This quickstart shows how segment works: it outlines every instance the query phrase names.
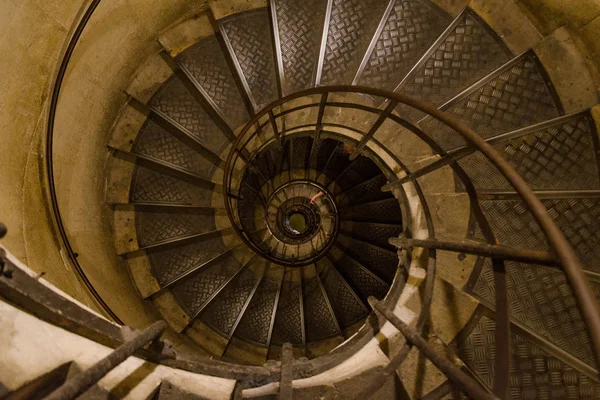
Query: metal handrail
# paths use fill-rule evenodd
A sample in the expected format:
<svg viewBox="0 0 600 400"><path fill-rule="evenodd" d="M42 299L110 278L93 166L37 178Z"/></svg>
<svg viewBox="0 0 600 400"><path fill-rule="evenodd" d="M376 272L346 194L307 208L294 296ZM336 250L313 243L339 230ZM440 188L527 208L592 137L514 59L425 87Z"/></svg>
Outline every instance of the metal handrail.
<svg viewBox="0 0 600 400"><path fill-rule="evenodd" d="M408 105L432 116L455 130L477 151L481 151L498 169L520 196L542 229L566 276L587 325L596 359L600 361L600 309L573 249L552 219L543 204L523 179L495 149L473 130L457 119L426 103L401 94L371 88L352 86L332 86L305 90L283 98L276 101L254 116L235 141L233 149L237 148L243 136L255 124L259 125L259 119L269 113L268 125L273 123L278 116L273 114L273 109L293 99L322 93L325 104L327 94L334 92L363 94L383 98L395 103ZM46 135L46 171L50 201L61 240L69 258L87 288L106 313L116 321L122 323L96 291L78 262L67 236L58 205L53 170L53 136L57 107L63 81L71 58L82 33L101 0L92 0L75 29L67 45L59 66L51 94ZM232 183L226 181L231 174L230 165L235 152L229 153L224 176L224 183ZM360 145L359 151L367 147L367 143L375 135L373 131ZM229 218L233 221L229 199L226 195L226 208ZM357 104L345 103L350 107L362 108ZM319 123L316 127L317 136L322 130ZM435 254L435 249L427 248L431 253ZM223 185L225 191L229 186ZM238 226L233 225L236 232Z"/></svg>
<svg viewBox="0 0 600 400"><path fill-rule="evenodd" d="M297 98L318 95L322 96L320 103L313 102L302 107L319 107L319 113L332 104L327 102L327 96L331 93L350 93L371 96L385 99L388 104L403 104L425 113L436 119L460 134L474 151L480 151L502 174L522 199L545 235L551 250L550 254L535 254L531 255L525 254L525 258L530 257L547 258L547 263L560 266L567 278L567 282L572 289L587 326L595 358L600 361L600 309L582 268L572 247L550 216L546 208L526 182L506 160L484 139L467 125L448 113L438 110L435 106L399 93L395 93L373 88L354 86L330 86L310 89L295 93L275 101L255 115L242 130L234 143L227 159L223 181L223 187L227 211L233 226L237 230L236 222L233 216L232 203L228 195L232 189L231 171L237 156L262 130L266 123L261 126L260 120L268 113L271 124L290 111L275 114L273 110ZM382 119L391 118L399 123L399 118L390 113L388 106L385 111L379 110L380 117L368 133L363 133L355 155L368 147L368 142L372 140L378 127L383 123ZM503 255L503 251L514 251L512 257L521 257L521 249L493 247L490 254L494 259L495 265L504 270L502 259L496 258ZM316 138L324 128L316 122L312 124L306 124L305 128L313 127ZM446 155L432 139L428 138L425 142L439 153ZM504 271L500 276L495 278L497 284L505 286ZM344 107L365 109L362 105L346 102ZM499 322L508 324L508 320L499 315ZM400 120L403 126L412 125L408 122ZM435 246L423 246L434 252ZM410 129L413 133L420 130L414 126ZM417 183L409 177L403 181ZM286 132L277 132L278 138ZM487 235L495 241L493 234ZM323 120L319 116L316 121ZM556 259L550 255L555 253ZM432 236L430 240L436 241Z"/></svg>

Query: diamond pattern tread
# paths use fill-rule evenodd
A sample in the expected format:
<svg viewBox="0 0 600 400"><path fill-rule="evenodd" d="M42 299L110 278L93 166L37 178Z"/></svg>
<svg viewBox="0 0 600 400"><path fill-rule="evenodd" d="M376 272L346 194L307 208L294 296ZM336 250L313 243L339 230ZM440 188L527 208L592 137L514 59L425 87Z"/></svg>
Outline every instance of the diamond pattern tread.
<svg viewBox="0 0 600 400"><path fill-rule="evenodd" d="M340 211L341 219L344 220L349 220L357 222L370 222L393 223L402 224L402 216L398 200L394 197L374 202L366 203L343 209Z"/></svg>
<svg viewBox="0 0 600 400"><path fill-rule="evenodd" d="M380 300L384 298L389 289L389 285L374 276L369 272L354 259L345 254L335 265L337 270L345 277L347 281L355 291L361 298L362 301L366 303L369 296L373 296Z"/></svg>
<svg viewBox="0 0 600 400"><path fill-rule="evenodd" d="M287 280L283 282L272 335L272 344L279 345L283 345L286 341L294 345L303 345L302 309L300 300L302 288L300 282L292 282Z"/></svg>
<svg viewBox="0 0 600 400"><path fill-rule="evenodd" d="M234 130L246 123L249 119L244 103L221 47L216 37L212 35L204 39L197 44L178 55L177 60L189 70L194 78L225 117L231 129Z"/></svg>
<svg viewBox="0 0 600 400"><path fill-rule="evenodd" d="M347 151L341 143L338 143L332 151L326 163L322 172L331 182L338 177L351 163L349 159L349 155Z"/></svg>
<svg viewBox="0 0 600 400"><path fill-rule="evenodd" d="M242 76L248 87L250 96L253 101L256 110L262 109L266 105L278 98L277 82L273 49L270 19L266 8L258 10L236 14L223 20L220 24L221 30L230 46L230 50Z"/></svg>
<svg viewBox="0 0 600 400"><path fill-rule="evenodd" d="M543 337L560 348L592 366L596 367L585 323L579 311L574 297L563 273L536 266L513 262L506 262L507 276L507 296L511 319L519 322L535 333ZM472 294L493 309L495 292L493 282L493 273L490 261L486 261L476 282L473 287ZM596 296L600 298L600 291L596 288Z"/></svg>
<svg viewBox="0 0 600 400"><path fill-rule="evenodd" d="M211 151L216 154L220 154L228 143L227 139L214 122L189 91L187 87L174 75L160 89L153 97L149 103L150 107L156 109L165 114L185 128L195 136L201 144Z"/></svg>
<svg viewBox="0 0 600 400"><path fill-rule="evenodd" d="M193 209L181 209L177 208L172 210L150 211L137 211L135 217L137 239L140 247L158 243L172 239L180 238L191 235L203 233L215 230L214 216L210 213Z"/></svg>
<svg viewBox="0 0 600 400"><path fill-rule="evenodd" d="M306 169L309 164L310 151L311 151L313 139L309 137L301 137L293 140L292 146L293 150L292 159L292 167L295 169Z"/></svg>
<svg viewBox="0 0 600 400"><path fill-rule="evenodd" d="M279 292L279 283L265 277L258 287L255 295L252 299L235 332L235 336L263 346L267 346L268 339L273 309Z"/></svg>
<svg viewBox="0 0 600 400"><path fill-rule="evenodd" d="M540 348L522 336L513 332L511 336L511 362L509 398L514 400L557 399L587 399L591 400L600 398L600 385ZM457 354L469 367L488 387L492 388L495 375L493 368L496 354L494 333L495 327L495 321L487 316L482 316L467 337L457 345ZM464 399L464 396L459 396L455 394L454 398Z"/></svg>
<svg viewBox="0 0 600 400"><path fill-rule="evenodd" d="M578 199L543 199L542 202L559 228L573 247L584 269L600 274L600 232L597 228L600 224L600 199L588 198L580 198ZM485 200L479 202L499 242L504 245L520 248L549 251L545 236L521 200Z"/></svg>
<svg viewBox="0 0 600 400"><path fill-rule="evenodd" d="M178 204L193 204L201 206L210 206L212 199L212 191L201 188L191 183L157 171L141 166L137 166L135 171L133 180L130 191L130 200L133 202L173 203Z"/></svg>
<svg viewBox="0 0 600 400"><path fill-rule="evenodd" d="M339 335L337 323L334 319L335 317L332 313L317 278L313 278L305 282L303 290L304 308L306 319L306 337L307 341L313 341L320 340Z"/></svg>
<svg viewBox="0 0 600 400"><path fill-rule="evenodd" d="M515 59L493 75L488 77L482 86L473 88L466 93L456 98L441 110L448 112L486 138L551 119L557 117L563 113L554 91L550 88L541 65L532 52L528 52ZM465 146L466 142L461 138L459 134L434 119L428 117L420 123L424 132L431 136L445 151Z"/></svg>
<svg viewBox="0 0 600 400"><path fill-rule="evenodd" d="M398 258L396 253L369 244L358 240L355 240L340 233L339 239L339 243L344 252L381 278L389 284L393 281L399 262Z"/></svg>
<svg viewBox="0 0 600 400"><path fill-rule="evenodd" d="M533 189L560 190L600 189L600 179L593 135L596 135L593 121L589 115L578 115L576 117L539 131L514 138L494 146L510 164L530 185ZM477 152L458 162L469 177L477 189L502 190L509 190L513 188L494 166L481 153Z"/></svg>
<svg viewBox="0 0 600 400"><path fill-rule="evenodd" d="M381 171L374 161L367 157L360 155L337 177L336 182L342 190L347 190L368 180L380 174Z"/></svg>
<svg viewBox="0 0 600 400"><path fill-rule="evenodd" d="M183 142L168 132L151 120L147 120L137 137L132 152L156 158L166 162L183 168L205 179L210 181L216 167L212 162L203 157Z"/></svg>
<svg viewBox="0 0 600 400"><path fill-rule="evenodd" d="M401 80L450 23L450 17L433 5L426 1L414 0L396 0L394 5L364 69L359 80L359 85L390 90L394 90Z"/></svg>
<svg viewBox="0 0 600 400"><path fill-rule="evenodd" d="M401 224L396 225L364 222L348 222L342 221L341 225L341 229L346 235L357 238L363 241L367 241L380 247L387 249L391 251L395 251L395 247L389 244L388 239L392 237L399 237L399 236L403 229Z"/></svg>
<svg viewBox="0 0 600 400"><path fill-rule="evenodd" d="M315 80L324 20L328 0L305 0L300 2L292 0L275 0L281 55L282 59L283 75L282 83L284 94L288 94L313 87Z"/></svg>
<svg viewBox="0 0 600 400"><path fill-rule="evenodd" d="M256 276L253 272L246 268L224 288L202 314L201 320L210 327L226 338L230 338L236 322L257 281L260 277Z"/></svg>
<svg viewBox="0 0 600 400"><path fill-rule="evenodd" d="M351 83L358 68L389 2L388 0L333 0L325 48L321 81L320 85L347 84Z"/></svg>
<svg viewBox="0 0 600 400"><path fill-rule="evenodd" d="M349 189L338 197L338 204L341 206L348 206L357 205L366 202L371 202L388 199L394 197L390 193L381 191L381 187L388 183L387 179L382 173L380 175Z"/></svg>
<svg viewBox="0 0 600 400"><path fill-rule="evenodd" d="M153 251L148 254L153 274L161 285L215 257L226 250L220 237L213 237L207 239L187 244L158 251Z"/></svg>
<svg viewBox="0 0 600 400"><path fill-rule="evenodd" d="M448 30L442 42L429 50L425 60L404 79L398 91L417 99L426 101L439 106L469 86L509 61L512 56L510 52L497 36L475 13L467 9L452 24L453 28ZM421 112L406 106L399 106L397 110L399 114L410 120L415 121L424 116Z"/></svg>
<svg viewBox="0 0 600 400"><path fill-rule="evenodd" d="M211 266L172 288L171 291L186 313L190 316L194 316L220 287L239 270L240 266L235 257L228 257L220 263Z"/></svg>
<svg viewBox="0 0 600 400"><path fill-rule="evenodd" d="M344 283L341 276L331 267L325 269L320 273L320 277L337 319L342 329L346 328L366 317L370 313L361 301L353 293L351 288Z"/></svg>

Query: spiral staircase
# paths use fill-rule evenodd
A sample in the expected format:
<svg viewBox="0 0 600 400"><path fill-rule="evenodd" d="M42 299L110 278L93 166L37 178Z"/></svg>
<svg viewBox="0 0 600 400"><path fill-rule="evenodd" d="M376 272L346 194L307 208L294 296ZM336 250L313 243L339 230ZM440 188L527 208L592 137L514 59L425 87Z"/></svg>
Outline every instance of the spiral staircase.
<svg viewBox="0 0 600 400"><path fill-rule="evenodd" d="M515 55L492 28L469 7L454 16L427 0L271 0L267 6L211 20L213 32L176 51L163 42L160 60L170 74L147 97L128 90L128 109L145 120L140 130L112 138L108 190L119 190L113 202L116 251L128 262L132 279L140 295L178 335L209 357L244 365L283 365L290 343L293 356L306 364L338 351L378 320L371 310L378 303L414 311L413 326L487 392L503 399L600 399L600 377L593 344L582 312L579 294L560 267L563 261L522 194L483 151L454 126L426 111L431 106L450 115L492 146L530 186L577 254L594 296L600 296L600 174L598 133L590 109L567 114L544 66L532 49ZM432 378L436 383L417 397L430 400L468 398L453 382ZM400 374L401 388L430 378L415 375L417 356L412 351ZM411 391L393 394L398 398L416 398ZM158 391L153 398L171 398Z"/></svg>

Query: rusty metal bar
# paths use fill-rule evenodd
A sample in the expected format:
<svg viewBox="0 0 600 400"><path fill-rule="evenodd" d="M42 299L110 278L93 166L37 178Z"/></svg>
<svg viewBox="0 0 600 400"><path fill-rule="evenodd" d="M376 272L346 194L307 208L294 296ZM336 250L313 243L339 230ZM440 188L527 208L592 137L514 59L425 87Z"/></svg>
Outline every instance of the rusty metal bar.
<svg viewBox="0 0 600 400"><path fill-rule="evenodd" d="M278 399L287 400L291 400L293 397L293 389L292 385L293 375L293 346L289 343L285 343L282 348L281 364L280 383Z"/></svg>
<svg viewBox="0 0 600 400"><path fill-rule="evenodd" d="M274 114L272 110L270 110L268 114L270 123L272 127L276 142L277 142L279 147L281 148L281 136L278 129Z"/></svg>
<svg viewBox="0 0 600 400"><path fill-rule="evenodd" d="M310 165L312 166L315 155L316 156L315 152L317 147L318 142L320 141L320 137L322 129L323 128L322 123L326 105L327 105L328 93L322 94L319 106L316 124L315 134L314 139L311 150L309 161Z"/></svg>
<svg viewBox="0 0 600 400"><path fill-rule="evenodd" d="M495 355L494 366L495 374L493 387L493 391L495 395L504 400L510 399L510 379L511 375L510 370L511 359L510 334L510 322L507 292L506 271L504 261L495 258L492 260L493 268L496 312L494 336L495 336Z"/></svg>
<svg viewBox="0 0 600 400"><path fill-rule="evenodd" d="M487 257L520 262L543 265L547 266L560 267L560 262L556 257L551 254L546 252L521 249L499 245L492 245L466 241L459 241L455 242L432 239L427 240L399 238L390 238L389 243L399 248L420 247L471 254Z"/></svg>
<svg viewBox="0 0 600 400"><path fill-rule="evenodd" d="M380 313L402 333L407 340L418 348L440 371L444 373L455 386L466 393L471 398L479 400L496 400L498 398L488 393L478 382L474 380L449 360L442 354L433 349L425 339L420 335L418 331L410 327L399 318L391 311L380 304L380 302L373 297L369 297L369 302L374 309Z"/></svg>
<svg viewBox="0 0 600 400"><path fill-rule="evenodd" d="M557 226L542 203L525 181L503 157L473 129L453 116L440 110L435 106L400 93L395 93L384 90L357 86L341 86L319 87L298 92L274 102L255 116L242 131L233 147L237 147L247 132L251 125L275 107L297 98L330 92L349 93L354 93L386 98L393 102L405 104L421 111L438 120L461 135L466 141L468 145L478 150L496 166L500 172L520 195L545 234L551 248L556 254L561 263L569 284L575 296L589 331L596 359L600 360L600 308L582 269L578 259L572 247ZM234 153L229 154L224 177L225 184L229 176ZM231 219L232 214L231 205L228 203L227 212ZM240 230L235 225L233 229Z"/></svg>
<svg viewBox="0 0 600 400"><path fill-rule="evenodd" d="M141 348L159 338L167 327L166 321L157 321L151 325L134 338L120 346L107 356L88 369L68 380L59 388L50 394L45 400L71 400L76 398L90 388L109 372L119 365Z"/></svg>

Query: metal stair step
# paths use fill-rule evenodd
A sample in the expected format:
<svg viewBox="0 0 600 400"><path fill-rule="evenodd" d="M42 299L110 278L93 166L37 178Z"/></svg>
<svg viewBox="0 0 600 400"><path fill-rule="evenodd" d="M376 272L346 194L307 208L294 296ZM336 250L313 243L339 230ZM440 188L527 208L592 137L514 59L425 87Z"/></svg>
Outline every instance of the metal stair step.
<svg viewBox="0 0 600 400"><path fill-rule="evenodd" d="M384 24L378 30L379 36L374 38L358 72L355 80L359 85L390 90L394 90L404 77L451 22L450 16L428 0L396 0L390 2L391 6L386 13L387 17Z"/></svg>
<svg viewBox="0 0 600 400"><path fill-rule="evenodd" d="M324 22L328 6L328 0L307 0L299 2L292 0L271 0L270 4L274 22L276 42L276 46L282 89L285 96L294 92L314 87L317 72Z"/></svg>
<svg viewBox="0 0 600 400"><path fill-rule="evenodd" d="M511 59L512 54L499 37L475 12L467 8L459 14L407 75L402 80L394 90L418 99L426 101L439 106L493 71ZM396 108L398 113L409 120L416 121L426 115L410 107L401 105Z"/></svg>
<svg viewBox="0 0 600 400"><path fill-rule="evenodd" d="M482 137L486 138L547 120L563 114L562 107L558 98L545 75L543 68L531 50L517 57L470 87L442 106L439 109L448 112L479 133ZM466 146L465 142L460 135L431 117L427 117L418 123L425 133L432 137L445 151Z"/></svg>
<svg viewBox="0 0 600 400"><path fill-rule="evenodd" d="M494 147L506 158L514 169L536 190L579 190L600 188L600 178L598 158L598 140L594 122L588 111L563 117L517 131L513 134L504 135L506 139L494 143ZM478 190L510 190L513 188L500 173L481 153L477 152L463 159L458 162Z"/></svg>
<svg viewBox="0 0 600 400"><path fill-rule="evenodd" d="M179 54L176 59L178 63L188 70L203 91L203 95L234 131L246 123L249 118L242 96L239 91L234 77L218 40L213 34Z"/></svg>
<svg viewBox="0 0 600 400"><path fill-rule="evenodd" d="M331 10L326 24L327 34L321 45L322 69L317 79L317 85L350 84L352 81L375 32L382 19L389 0L331 0Z"/></svg>
<svg viewBox="0 0 600 400"><path fill-rule="evenodd" d="M276 74L275 63L268 10L264 8L244 13L235 14L219 21L219 29L226 44L247 95L257 112L278 97L277 78Z"/></svg>
<svg viewBox="0 0 600 400"><path fill-rule="evenodd" d="M190 92L180 79L175 75L166 82L161 88L152 98L148 105L153 109L157 109L181 125L195 136L200 143L215 154L220 154L230 141L223 133Z"/></svg>

